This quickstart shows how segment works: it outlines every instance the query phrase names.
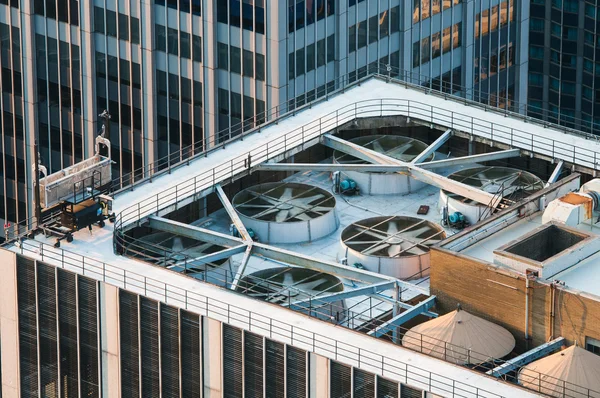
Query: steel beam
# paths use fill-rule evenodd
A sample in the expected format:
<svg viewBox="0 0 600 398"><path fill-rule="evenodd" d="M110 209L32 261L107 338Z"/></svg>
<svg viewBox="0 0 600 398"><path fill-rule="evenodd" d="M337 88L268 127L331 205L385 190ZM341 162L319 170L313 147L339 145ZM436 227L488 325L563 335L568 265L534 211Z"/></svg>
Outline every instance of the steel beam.
<svg viewBox="0 0 600 398"><path fill-rule="evenodd" d="M246 249L241 263L236 272L236 274L232 283L230 287L231 290L236 290L240 280L244 274L247 264L250 258L253 245L253 244L254 243L250 242L249 243L246 247Z"/></svg>
<svg viewBox="0 0 600 398"><path fill-rule="evenodd" d="M295 302L289 305L289 308L296 310L320 306L319 305L343 300L354 297L370 295L393 288L397 283L394 281L387 281L359 288L341 292L319 296Z"/></svg>
<svg viewBox="0 0 600 398"><path fill-rule="evenodd" d="M253 240L252 239L249 234L234 208L219 183L215 187L218 196L221 202L240 235L245 242L249 242Z"/></svg>
<svg viewBox="0 0 600 398"><path fill-rule="evenodd" d="M437 187L486 205L498 205L491 202L494 200L498 201L502 198L486 192L458 181L453 180L430 171L411 163L406 163L353 143L341 139L325 133L321 138L321 142L325 145L369 162L375 163L404 166L408 166L411 176L427 184L437 186Z"/></svg>
<svg viewBox="0 0 600 398"><path fill-rule="evenodd" d="M560 160L556 166L546 185L547 188L550 184L557 182L561 172L564 164L564 160Z"/></svg>
<svg viewBox="0 0 600 398"><path fill-rule="evenodd" d="M407 310L412 308L413 306L407 303L403 302L399 299L397 300L391 297L388 297L379 293L375 293L377 294L371 295L372 298L388 302L389 304L396 305L401 308L407 309ZM426 311L422 313L422 315L427 316L431 318L437 318L438 314L430 311ZM399 294L398 297L400 297Z"/></svg>
<svg viewBox="0 0 600 398"><path fill-rule="evenodd" d="M453 135L453 129L448 129L437 139L411 161L411 163L416 164L423 162L427 158L432 154L440 147Z"/></svg>
<svg viewBox="0 0 600 398"><path fill-rule="evenodd" d="M166 232L217 245L228 247L238 246L245 243L242 239L236 238L231 236L195 226L171 220L156 216L148 216L148 227L165 232Z"/></svg>
<svg viewBox="0 0 600 398"><path fill-rule="evenodd" d="M203 263L203 264L207 263L211 263L217 261L228 258L234 255L242 252L246 249L246 245L242 244L242 245L224 249L213 253L211 253L201 257L194 258L190 261ZM177 265L166 267L170 269L177 267L181 267Z"/></svg>
<svg viewBox="0 0 600 398"><path fill-rule="evenodd" d="M428 294L427 289L413 285L407 282L399 281L391 277L347 266L337 263L324 260L320 260L312 257L271 246L255 242L253 246L253 254L288 264L316 270L348 279L370 283L379 283L385 281L396 281L406 286Z"/></svg>
<svg viewBox="0 0 600 398"><path fill-rule="evenodd" d="M520 149L510 149L508 150L498 151L489 153L446 159L423 163L419 163L418 167L425 169L432 169L439 168L462 165L483 162L521 156L520 155Z"/></svg>
<svg viewBox="0 0 600 398"><path fill-rule="evenodd" d="M317 164L295 163L264 163L257 166L257 170L272 171L342 171L373 172L405 172L408 170L408 166L392 165L366 164Z"/></svg>
<svg viewBox="0 0 600 398"><path fill-rule="evenodd" d="M516 357L507 361L495 368L485 373L497 377L502 376L525 365L526 365L555 351L565 344L565 340L562 336L549 342L543 344Z"/></svg>
<svg viewBox="0 0 600 398"><path fill-rule="evenodd" d="M415 305L398 315L394 317L368 333L370 335L377 337L379 337L390 331L391 331L417 316L429 311L430 307L431 309L435 303L436 296L431 296L426 299L416 305Z"/></svg>

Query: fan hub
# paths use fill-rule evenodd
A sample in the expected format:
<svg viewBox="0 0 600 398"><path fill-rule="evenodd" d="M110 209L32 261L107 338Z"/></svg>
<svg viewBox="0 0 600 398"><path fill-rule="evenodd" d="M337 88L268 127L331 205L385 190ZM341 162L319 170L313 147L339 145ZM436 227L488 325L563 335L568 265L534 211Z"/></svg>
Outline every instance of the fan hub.
<svg viewBox="0 0 600 398"><path fill-rule="evenodd" d="M280 203L275 206L278 210L290 210L295 207L294 206L294 205L287 203Z"/></svg>
<svg viewBox="0 0 600 398"><path fill-rule="evenodd" d="M386 242L390 244L391 245L396 245L401 244L404 240L399 236L395 236L387 239Z"/></svg>

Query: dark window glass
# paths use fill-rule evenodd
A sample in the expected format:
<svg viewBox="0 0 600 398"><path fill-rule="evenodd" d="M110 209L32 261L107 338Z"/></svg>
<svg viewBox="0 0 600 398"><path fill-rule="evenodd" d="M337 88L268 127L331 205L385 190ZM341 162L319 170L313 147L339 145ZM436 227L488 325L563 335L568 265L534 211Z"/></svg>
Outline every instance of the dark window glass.
<svg viewBox="0 0 600 398"><path fill-rule="evenodd" d="M228 47L226 44L218 42L217 46L218 54L218 67L219 69L228 70Z"/></svg>
<svg viewBox="0 0 600 398"><path fill-rule="evenodd" d="M296 76L304 75L305 71L305 63L304 52L304 48L302 48L297 51L296 52Z"/></svg>
<svg viewBox="0 0 600 398"><path fill-rule="evenodd" d="M254 18L254 8L252 4L249 4L244 1L242 4L242 11L243 27L244 29L252 31L253 30Z"/></svg>
<svg viewBox="0 0 600 398"><path fill-rule="evenodd" d="M156 24L155 27L155 40L156 50L166 52L166 38L165 27L161 25Z"/></svg>
<svg viewBox="0 0 600 398"><path fill-rule="evenodd" d="M358 35L358 41L357 48L359 49L366 46L367 42L367 20L360 22L358 25L357 31Z"/></svg>
<svg viewBox="0 0 600 398"><path fill-rule="evenodd" d="M192 0L192 14L200 16L201 14L201 0Z"/></svg>
<svg viewBox="0 0 600 398"><path fill-rule="evenodd" d="M79 4L78 0L70 0L70 23L75 26L79 26Z"/></svg>
<svg viewBox="0 0 600 398"><path fill-rule="evenodd" d="M240 1L238 0L230 0L229 9L230 13L229 18L229 22L231 26L240 27Z"/></svg>
<svg viewBox="0 0 600 398"><path fill-rule="evenodd" d="M228 1L218 1L217 3L216 1L217 13L217 21L221 23L227 24L228 22Z"/></svg>
<svg viewBox="0 0 600 398"><path fill-rule="evenodd" d="M378 39L378 16L376 15L369 18L369 29L368 27L369 33L369 44L376 42Z"/></svg>
<svg viewBox="0 0 600 398"><path fill-rule="evenodd" d="M94 7L94 26L95 32L98 32L103 34L105 33L104 22L104 11L102 8L98 7Z"/></svg>
<svg viewBox="0 0 600 398"><path fill-rule="evenodd" d="M132 83L134 88L141 89L141 74L140 65L134 62L132 62Z"/></svg>
<svg viewBox="0 0 600 398"><path fill-rule="evenodd" d="M139 33L140 28L139 23L139 19L135 18L136 17L132 17L130 18L131 30L131 39L132 43L137 44L141 43L140 42L140 31Z"/></svg>
<svg viewBox="0 0 600 398"><path fill-rule="evenodd" d="M392 7L391 12L390 22L391 26L391 33L394 33L399 31L399 6L397 6L393 8Z"/></svg>
<svg viewBox="0 0 600 398"><path fill-rule="evenodd" d="M180 45L181 57L183 58L190 59L190 34L182 31L180 31Z"/></svg>
<svg viewBox="0 0 600 398"><path fill-rule="evenodd" d="M252 52L247 50L243 50L243 75L246 76L250 77L254 77L254 65L253 54Z"/></svg>
<svg viewBox="0 0 600 398"><path fill-rule="evenodd" d="M327 38L327 62L333 62L335 59L335 38L333 34Z"/></svg>
<svg viewBox="0 0 600 398"><path fill-rule="evenodd" d="M348 33L348 49L349 53L355 52L356 48L356 25L353 25L349 28Z"/></svg>
<svg viewBox="0 0 600 398"><path fill-rule="evenodd" d="M202 62L202 40L200 36L193 35L192 37L193 41L193 50L192 48L194 62L195 61L200 62Z"/></svg>
<svg viewBox="0 0 600 398"><path fill-rule="evenodd" d="M315 69L315 45L314 43L309 45L306 49L306 71L309 72Z"/></svg>
<svg viewBox="0 0 600 398"><path fill-rule="evenodd" d="M230 46L230 52L231 72L232 72L240 74L241 72L241 53L240 48L234 46Z"/></svg>
<svg viewBox="0 0 600 398"><path fill-rule="evenodd" d="M289 80L294 79L295 75L295 65L294 52L293 52L289 54L288 61L288 78Z"/></svg>
<svg viewBox="0 0 600 398"><path fill-rule="evenodd" d="M265 60L263 55L258 53L255 53L255 64L256 76L255 76L257 80L264 81L265 79Z"/></svg>
<svg viewBox="0 0 600 398"><path fill-rule="evenodd" d="M193 103L192 102L191 97L192 99L191 86L191 82L189 79L181 77L181 96L182 102L189 104Z"/></svg>
<svg viewBox="0 0 600 398"><path fill-rule="evenodd" d="M68 22L68 0L58 0L57 3L58 18L60 22Z"/></svg>
<svg viewBox="0 0 600 398"><path fill-rule="evenodd" d="M265 12L263 7L255 6L255 30L257 34L263 34L265 33L264 12Z"/></svg>
<svg viewBox="0 0 600 398"><path fill-rule="evenodd" d="M316 55L317 57L317 67L323 66L325 63L326 58L325 39L322 39L317 42L317 51Z"/></svg>
<svg viewBox="0 0 600 398"><path fill-rule="evenodd" d="M388 36L389 32L389 10L388 12L387 10L380 14L379 21L379 34L381 38Z"/></svg>
<svg viewBox="0 0 600 398"><path fill-rule="evenodd" d="M128 16L120 13L118 14L119 22L119 39L124 40L129 40L129 20Z"/></svg>
<svg viewBox="0 0 600 398"><path fill-rule="evenodd" d="M108 10L106 10L106 34L113 37L117 37L117 30L116 13L112 11Z"/></svg>

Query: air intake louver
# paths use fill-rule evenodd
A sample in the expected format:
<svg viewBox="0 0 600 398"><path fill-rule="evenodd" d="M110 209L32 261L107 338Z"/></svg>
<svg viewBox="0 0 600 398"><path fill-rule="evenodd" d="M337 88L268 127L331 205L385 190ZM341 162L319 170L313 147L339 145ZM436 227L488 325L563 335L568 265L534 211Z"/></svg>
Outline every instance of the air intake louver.
<svg viewBox="0 0 600 398"><path fill-rule="evenodd" d="M178 312L177 308L166 305L161 303L160 307L161 315L160 323L161 347L161 364L162 398L179 397L179 339Z"/></svg>
<svg viewBox="0 0 600 398"><path fill-rule="evenodd" d="M354 368L354 398L375 398L375 377L373 374Z"/></svg>
<svg viewBox="0 0 600 398"><path fill-rule="evenodd" d="M120 340L122 397L139 397L139 359L138 336L138 313L137 304L138 306L137 296L120 289L119 296Z"/></svg>
<svg viewBox="0 0 600 398"><path fill-rule="evenodd" d="M79 304L79 321L80 343L80 363L81 391L83 397L99 397L98 349L97 300L96 286L98 282L82 276L78 276Z"/></svg>
<svg viewBox="0 0 600 398"><path fill-rule="evenodd" d="M331 374L330 383L330 398L350 398L351 396L352 385L351 374L351 367L332 361L330 363L330 369Z"/></svg>
<svg viewBox="0 0 600 398"><path fill-rule="evenodd" d="M38 270L37 278L38 288L39 334L41 375L40 376L41 388L47 398L58 398L58 364L57 341L56 294L55 268L45 264L38 262L37 266Z"/></svg>
<svg viewBox="0 0 600 398"><path fill-rule="evenodd" d="M200 337L200 321L199 316L183 310L181 312L181 334L182 394L183 398L200 398L201 394L201 376Z"/></svg>
<svg viewBox="0 0 600 398"><path fill-rule="evenodd" d="M242 361L242 330L223 323L223 394L224 398L237 398L242 397L242 376L243 372Z"/></svg>
<svg viewBox="0 0 600 398"><path fill-rule="evenodd" d="M19 329L19 343L21 386L21 397L25 398L38 396L38 371L37 342L36 309L35 274L33 259L32 261L18 255L17 260L17 274Z"/></svg>
<svg viewBox="0 0 600 398"><path fill-rule="evenodd" d="M266 339L266 352L265 354L266 358L265 362L266 366L265 376L266 382L266 398L278 398L283 397L285 392L284 375L284 345L280 343Z"/></svg>
<svg viewBox="0 0 600 398"><path fill-rule="evenodd" d="M160 369L159 360L158 327L158 305L156 301L144 297L140 297L141 350L142 362L142 397L156 397L160 395L159 386L159 373Z"/></svg>
<svg viewBox="0 0 600 398"><path fill-rule="evenodd" d="M306 398L306 373L307 369L306 358L306 352L297 348L291 346L287 346L287 357L286 361L287 369L287 398Z"/></svg>
<svg viewBox="0 0 600 398"><path fill-rule="evenodd" d="M78 341L77 330L76 275L70 272L57 268L58 285L59 332L61 396L64 398L78 397L78 349L77 345Z"/></svg>
<svg viewBox="0 0 600 398"><path fill-rule="evenodd" d="M398 383L379 377L377 377L377 398L397 398L399 393L399 388Z"/></svg>
<svg viewBox="0 0 600 398"><path fill-rule="evenodd" d="M261 336L248 332L244 332L244 361L245 383L245 397L262 398L263 396L263 339Z"/></svg>

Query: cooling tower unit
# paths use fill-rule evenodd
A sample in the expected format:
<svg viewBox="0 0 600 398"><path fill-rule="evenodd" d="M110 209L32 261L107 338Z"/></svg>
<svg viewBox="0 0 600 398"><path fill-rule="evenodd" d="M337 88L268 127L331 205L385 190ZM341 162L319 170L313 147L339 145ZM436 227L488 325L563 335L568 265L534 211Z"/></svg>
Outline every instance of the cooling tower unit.
<svg viewBox="0 0 600 398"><path fill-rule="evenodd" d="M449 175L448 178L463 183L494 195L500 195L502 199L499 204L499 208L507 207L516 202L531 195L544 187L543 181L531 173L517 169L504 167L491 167L483 166L462 170ZM493 214L488 208L488 204L482 204L445 190L440 190L439 206L441 211L442 207L448 206L448 215L457 212L461 212L472 225L482 219L487 218Z"/></svg>
<svg viewBox="0 0 600 398"><path fill-rule="evenodd" d="M438 225L432 222L419 218L399 216L391 217L378 217L361 220L354 223L345 228L341 236L341 257L347 258L348 265L360 264L368 270L401 279L413 279L428 276L430 260L429 247L446 237L445 231Z"/></svg>
<svg viewBox="0 0 600 398"><path fill-rule="evenodd" d="M128 245L127 250L127 254L133 257L164 267L180 272L190 274L196 274L211 270L224 264L230 261L228 259L224 259L208 263L198 260L204 256L225 249L225 247L188 238L177 236L167 232L156 232L144 236L133 243Z"/></svg>
<svg viewBox="0 0 600 398"><path fill-rule="evenodd" d="M305 184L279 182L257 185L246 189L238 193L233 200L233 205L245 226L254 230L261 242L273 243L297 243L317 240L334 232L338 226L338 219L335 209L336 201L331 193L321 188Z"/></svg>
<svg viewBox="0 0 600 398"><path fill-rule="evenodd" d="M374 172L352 172L343 172L349 178L355 181L361 192L365 194L377 195L382 194L406 194L416 191L426 185L422 182L414 179L407 175L396 173ZM373 135L360 137L350 140L353 143L393 158L406 162L410 162L418 155L427 148L427 145L421 141L407 137L391 135ZM335 163L344 164L367 164L367 162L339 151L334 151L333 158ZM432 155L424 161L431 161L435 155Z"/></svg>
<svg viewBox="0 0 600 398"><path fill-rule="evenodd" d="M273 303L290 306L295 303L302 301L310 300L310 305L302 308L310 309L312 315L328 321L339 321L345 319L345 304L344 300L319 304L318 295L337 293L344 290L343 283L337 277L310 269L291 267L276 267L255 272L240 279L237 290L247 295Z"/></svg>

